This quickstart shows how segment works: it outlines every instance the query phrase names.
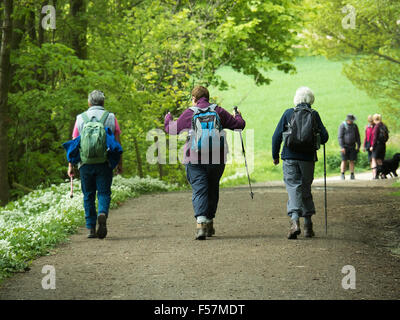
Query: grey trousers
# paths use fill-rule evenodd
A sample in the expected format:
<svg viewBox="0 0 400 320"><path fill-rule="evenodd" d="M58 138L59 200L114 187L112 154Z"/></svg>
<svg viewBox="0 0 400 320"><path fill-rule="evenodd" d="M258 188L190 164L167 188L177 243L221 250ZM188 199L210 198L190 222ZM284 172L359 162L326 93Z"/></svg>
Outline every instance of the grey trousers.
<svg viewBox="0 0 400 320"><path fill-rule="evenodd" d="M315 214L315 207L311 191L311 187L314 177L315 162L311 161L289 160L283 160L283 168L284 180L288 194L287 213L292 219L296 217L309 217Z"/></svg>

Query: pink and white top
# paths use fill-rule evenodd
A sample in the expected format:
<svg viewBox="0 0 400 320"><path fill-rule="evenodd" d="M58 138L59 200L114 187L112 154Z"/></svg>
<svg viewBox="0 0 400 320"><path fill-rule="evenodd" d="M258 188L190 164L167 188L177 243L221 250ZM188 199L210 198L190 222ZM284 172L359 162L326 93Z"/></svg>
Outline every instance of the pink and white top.
<svg viewBox="0 0 400 320"><path fill-rule="evenodd" d="M119 125L117 119L113 113L110 113L105 123L105 126L110 128L113 131L114 135L119 135L121 134L121 130ZM104 107L100 106L92 106L86 111L88 115L89 119L92 119L94 116L98 122L105 111ZM80 134L80 132L83 128L84 122L81 114L79 114L76 119L76 120L73 131L72 136L73 139L77 138Z"/></svg>

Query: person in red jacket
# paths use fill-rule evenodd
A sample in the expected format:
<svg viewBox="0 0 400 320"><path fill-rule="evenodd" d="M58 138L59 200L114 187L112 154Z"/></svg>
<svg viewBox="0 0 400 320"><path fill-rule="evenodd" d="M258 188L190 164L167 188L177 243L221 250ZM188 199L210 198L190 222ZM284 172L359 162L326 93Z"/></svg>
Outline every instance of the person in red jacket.
<svg viewBox="0 0 400 320"><path fill-rule="evenodd" d="M367 150L368 154L368 160L372 169L373 168L372 163L372 152L370 149L372 145L373 137L373 130L375 126L375 124L373 120L373 116L369 114L368 119L368 123L365 129L365 137L363 145L363 151L366 152ZM375 176L374 174L373 179Z"/></svg>

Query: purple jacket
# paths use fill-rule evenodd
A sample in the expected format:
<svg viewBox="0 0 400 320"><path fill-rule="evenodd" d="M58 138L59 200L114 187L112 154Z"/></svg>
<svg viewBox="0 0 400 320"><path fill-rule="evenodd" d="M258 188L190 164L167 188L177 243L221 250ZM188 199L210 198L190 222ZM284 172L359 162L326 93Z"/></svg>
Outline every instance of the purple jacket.
<svg viewBox="0 0 400 320"><path fill-rule="evenodd" d="M172 115L168 113L165 117L165 129L166 133L175 135L180 133L184 131L188 131L191 129L193 112L192 110L188 108L181 115L176 121L172 121ZM230 113L221 107L217 106L215 110L218 114L220 118L221 124L224 129L229 129L233 130L238 129L245 129L245 122L241 116L241 115L232 116ZM193 163L199 163L198 154L195 152L190 152L190 147L188 143L186 143L184 149L184 163L186 164L190 162ZM197 102L197 107L204 109L211 105L207 99L203 97ZM221 151L221 158L219 159L224 159L224 164L226 161L226 156L228 152L227 148L223 148Z"/></svg>

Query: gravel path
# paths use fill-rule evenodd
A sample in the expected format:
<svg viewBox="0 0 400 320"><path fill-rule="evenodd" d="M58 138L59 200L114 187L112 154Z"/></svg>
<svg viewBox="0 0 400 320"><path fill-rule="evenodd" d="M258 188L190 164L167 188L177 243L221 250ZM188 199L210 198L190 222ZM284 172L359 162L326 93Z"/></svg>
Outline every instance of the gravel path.
<svg viewBox="0 0 400 320"><path fill-rule="evenodd" d="M281 182L258 184L255 188L255 197L252 201L246 188L225 189L221 191L220 204L215 222L216 236L206 241L194 241L195 221L192 216L191 193L182 192L148 195L128 201L119 208L110 213L108 237L103 240L86 238L86 230L82 228L72 237L70 242L59 246L48 255L34 260L30 271L18 274L4 281L0 289L0 299L400 299L400 257L397 253L400 246L400 198L392 195L392 181L374 181L360 180L343 182L330 179L328 183L329 218L329 231L327 237L324 230L323 189L321 179L315 182L313 191L317 209L317 214L314 219L316 238L306 239L301 234L297 240L286 240L289 220L285 214L287 195ZM56 290L44 290L41 284L43 276L42 269L44 265L53 265L56 271ZM342 268L346 265L353 265L356 271L356 289L345 290L342 286Z"/></svg>

